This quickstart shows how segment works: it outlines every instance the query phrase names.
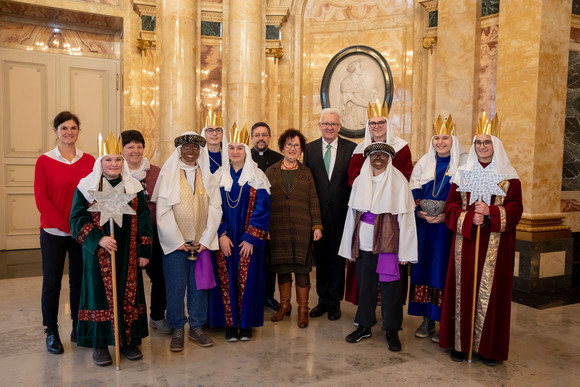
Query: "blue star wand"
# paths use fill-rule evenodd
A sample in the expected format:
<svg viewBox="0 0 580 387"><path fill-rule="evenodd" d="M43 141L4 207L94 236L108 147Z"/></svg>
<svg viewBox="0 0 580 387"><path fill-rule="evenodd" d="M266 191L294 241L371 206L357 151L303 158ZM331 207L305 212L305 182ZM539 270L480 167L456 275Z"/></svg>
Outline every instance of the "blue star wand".
<svg viewBox="0 0 580 387"><path fill-rule="evenodd" d="M102 191L89 191L89 194L97 201L87 210L90 212L100 212L100 227L109 221L110 237L114 239L114 222L122 227L123 214L135 215L136 213L128 204L137 194L125 194L125 183L123 180L113 188L106 178L102 178ZM120 371L120 360L118 311L115 250L110 250L111 258L112 287L113 299L113 319L115 343L116 363L116 370Z"/></svg>
<svg viewBox="0 0 580 387"><path fill-rule="evenodd" d="M479 162L475 162L473 170L469 171L465 170L459 170L466 183L458 187L457 191L470 193L469 206L477 201L484 202L487 206L491 205L491 195L505 196L505 192L497 185L507 176L494 173L496 162L494 158L491 163L484 169ZM470 348L468 354L468 363L472 363L473 344L475 316L477 288L479 252L480 234L481 224L477 224L476 237L474 260L474 268L473 291L471 321Z"/></svg>

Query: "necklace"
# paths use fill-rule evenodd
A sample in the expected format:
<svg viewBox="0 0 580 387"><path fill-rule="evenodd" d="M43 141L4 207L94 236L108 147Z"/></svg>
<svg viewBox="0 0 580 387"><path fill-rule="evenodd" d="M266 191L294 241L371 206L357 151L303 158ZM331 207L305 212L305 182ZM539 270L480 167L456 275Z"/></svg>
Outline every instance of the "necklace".
<svg viewBox="0 0 580 387"><path fill-rule="evenodd" d="M285 162L284 163L284 159L282 159L282 165L283 169L288 170L294 170L298 169L298 163L296 160L295 163L296 163L295 166L291 167L287 166Z"/></svg>
<svg viewBox="0 0 580 387"><path fill-rule="evenodd" d="M211 161L217 165L218 165L219 168L220 164L220 163L214 159L212 157L209 152L208 150L208 155Z"/></svg>
<svg viewBox="0 0 580 387"><path fill-rule="evenodd" d="M228 192L226 190L226 193L227 203L230 208L235 208L239 205L243 188L241 185L240 187L238 196L236 200L231 200L231 199ZM235 205L229 203L235 203Z"/></svg>
<svg viewBox="0 0 580 387"><path fill-rule="evenodd" d="M433 186L432 193L433 198L437 198L440 192L445 181L445 177L446 175L447 177L450 164L450 161L449 164L448 164L441 182L437 191L437 193L435 193L435 189L437 176L437 162L436 164L434 174ZM438 160L439 156L436 156L437 161Z"/></svg>

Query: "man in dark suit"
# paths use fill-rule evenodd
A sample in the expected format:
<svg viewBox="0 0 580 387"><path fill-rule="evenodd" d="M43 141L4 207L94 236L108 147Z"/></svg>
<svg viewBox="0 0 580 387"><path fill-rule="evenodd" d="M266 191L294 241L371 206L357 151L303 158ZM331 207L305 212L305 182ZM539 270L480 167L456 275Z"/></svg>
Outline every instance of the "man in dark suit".
<svg viewBox="0 0 580 387"><path fill-rule="evenodd" d="M253 146L251 150L252 158L258 165L258 166L264 173L268 167L283 159L284 156L279 153L269 149L269 145L271 138L271 133L270 128L265 122L256 122L251 129L251 139ZM265 275L265 306L277 312L279 308L279 303L274 297L276 274L268 270L268 266L270 262L270 255L269 244L267 240L265 250L265 257L264 261L266 266Z"/></svg>
<svg viewBox="0 0 580 387"><path fill-rule="evenodd" d="M318 241L313 243L316 261L316 283L319 302L317 306L310 311L310 317L319 317L328 312L328 320L337 320L341 317L340 302L344 296L345 276L345 260L337 256L343 231L351 188L348 181L348 171L350 159L357 144L337 136L341 127L340 120L340 113L337 109L328 109L322 110L318 126L323 137L307 144L304 154L304 165L310 168L315 181L321 212L323 227L323 237Z"/></svg>

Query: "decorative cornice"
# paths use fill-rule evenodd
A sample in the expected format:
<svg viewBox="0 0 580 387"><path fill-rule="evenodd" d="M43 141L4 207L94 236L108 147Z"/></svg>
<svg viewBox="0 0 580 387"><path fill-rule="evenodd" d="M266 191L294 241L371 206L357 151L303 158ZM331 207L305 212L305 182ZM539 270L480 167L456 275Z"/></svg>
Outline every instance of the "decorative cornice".
<svg viewBox="0 0 580 387"><path fill-rule="evenodd" d="M280 27L284 23L288 20L289 10L287 7L268 7L266 11L266 25L271 25Z"/></svg>
<svg viewBox="0 0 580 387"><path fill-rule="evenodd" d="M218 22L223 23L223 5L216 3L202 3L201 16L201 20L203 21Z"/></svg>
<svg viewBox="0 0 580 387"><path fill-rule="evenodd" d="M431 37L424 37L422 43L423 48L425 49L429 49L433 46L437 44L437 37L435 36Z"/></svg>
<svg viewBox="0 0 580 387"><path fill-rule="evenodd" d="M424 0L418 2L429 12L436 11L438 8L438 0Z"/></svg>
<svg viewBox="0 0 580 387"><path fill-rule="evenodd" d="M139 16L145 15L154 16L156 15L156 2L153 0L132 0L133 9L139 13Z"/></svg>

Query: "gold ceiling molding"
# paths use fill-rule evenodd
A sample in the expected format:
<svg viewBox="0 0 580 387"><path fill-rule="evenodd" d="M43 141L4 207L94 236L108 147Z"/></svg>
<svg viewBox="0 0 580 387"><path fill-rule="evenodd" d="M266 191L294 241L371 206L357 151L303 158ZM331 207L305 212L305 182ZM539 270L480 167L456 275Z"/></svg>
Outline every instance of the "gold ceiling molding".
<svg viewBox="0 0 580 387"><path fill-rule="evenodd" d="M289 7L267 7L266 12L266 25L271 25L279 27L287 21L289 14Z"/></svg>
<svg viewBox="0 0 580 387"><path fill-rule="evenodd" d="M569 226L564 223L565 215L560 213L552 214L528 214L524 213L519 223L516 228L517 239L533 242L571 237L571 231Z"/></svg>
<svg viewBox="0 0 580 387"><path fill-rule="evenodd" d="M438 0L424 0L418 2L429 12L436 11L438 8Z"/></svg>
<svg viewBox="0 0 580 387"><path fill-rule="evenodd" d="M156 16L156 2L153 0L132 0L133 9L139 13L139 16L145 15L152 16Z"/></svg>

